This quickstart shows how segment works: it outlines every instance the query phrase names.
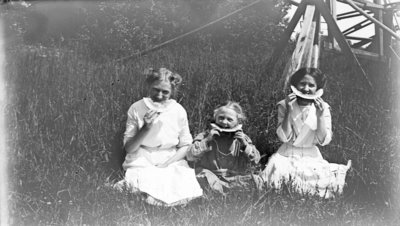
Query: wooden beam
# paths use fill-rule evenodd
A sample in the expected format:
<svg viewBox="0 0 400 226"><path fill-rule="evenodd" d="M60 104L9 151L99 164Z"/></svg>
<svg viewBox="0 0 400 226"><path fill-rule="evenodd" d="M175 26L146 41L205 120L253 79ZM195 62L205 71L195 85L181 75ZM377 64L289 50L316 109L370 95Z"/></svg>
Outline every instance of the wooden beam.
<svg viewBox="0 0 400 226"><path fill-rule="evenodd" d="M299 6L299 3L293 0L288 0L290 4L292 4L296 6Z"/></svg>
<svg viewBox="0 0 400 226"><path fill-rule="evenodd" d="M337 13L337 17L348 16L346 15L354 14L358 14L360 13L354 10L352 11L346 12L338 14Z"/></svg>
<svg viewBox="0 0 400 226"><path fill-rule="evenodd" d="M303 25L297 40L296 47L292 55L291 60L287 63L283 73L285 77L284 91L286 89L289 81L290 76L301 67L312 67L313 55L313 47L315 34L316 22L314 19L315 9L315 5L307 5L305 10L304 17Z"/></svg>
<svg viewBox="0 0 400 226"><path fill-rule="evenodd" d="M353 12L357 12L355 13L344 15L345 14L340 14L337 16L337 20L341 20L345 19L352 18L360 16L364 16L363 15L356 11L351 11ZM371 11L369 11L365 13L369 13L372 14L372 12Z"/></svg>
<svg viewBox="0 0 400 226"><path fill-rule="evenodd" d="M319 13L315 10L315 6L312 6L314 9L310 28L306 36L306 42L303 48L305 48L303 59L302 61L296 70L297 70L302 67L311 67L318 68L319 50L319 34L316 34L317 30L318 28L319 30L319 19L318 21Z"/></svg>
<svg viewBox="0 0 400 226"><path fill-rule="evenodd" d="M374 39L370 38L359 37L353 36L349 36L345 35L345 37L346 39L355 40L368 41L370 42Z"/></svg>
<svg viewBox="0 0 400 226"><path fill-rule="evenodd" d="M320 16L321 18L319 11L316 11L314 15L314 20L316 25L314 33L313 48L312 58L312 62L311 67L315 68L319 68L320 56L321 32L320 34L321 25Z"/></svg>
<svg viewBox="0 0 400 226"><path fill-rule="evenodd" d="M378 28L378 26L375 26L375 37L377 37L378 54L382 57L384 56L384 51L383 53L384 47L384 40L383 36L384 36L383 30ZM383 22L383 11L384 10L380 9L374 14L376 20L382 22ZM374 3L381 3L380 0L374 0Z"/></svg>
<svg viewBox="0 0 400 226"><path fill-rule="evenodd" d="M337 4L337 0L327 0L326 3L332 16L335 21L337 20L337 10L336 6ZM338 45L331 32L331 31L328 30L328 38L329 48L335 49L338 48Z"/></svg>
<svg viewBox="0 0 400 226"><path fill-rule="evenodd" d="M356 17L361 16L361 14L356 11L352 11L351 15L350 13L345 15L344 14L340 14L336 16L338 17L335 19L340 20Z"/></svg>
<svg viewBox="0 0 400 226"><path fill-rule="evenodd" d="M355 54L361 58L363 58L369 60L378 61L382 61L382 57L380 57L380 55L376 53L374 53L367 51L359 49L352 48L352 50L354 53Z"/></svg>
<svg viewBox="0 0 400 226"><path fill-rule="evenodd" d="M380 9L384 9L384 6L379 4L377 4L370 2L362 0L357 0L353 3L360 7L366 9L373 9L371 10ZM338 0L338 1L343 3L347 3L346 0Z"/></svg>
<svg viewBox="0 0 400 226"><path fill-rule="evenodd" d="M365 20L360 22L349 28L344 31L342 31L343 35L347 35L359 30L372 24L372 22L370 20L366 19ZM365 23L367 24L364 24Z"/></svg>
<svg viewBox="0 0 400 226"><path fill-rule="evenodd" d="M367 39L363 39L365 40L362 40L358 42L351 45L351 46L353 49L356 48L360 48L365 45L372 42L370 41L372 40Z"/></svg>
<svg viewBox="0 0 400 226"><path fill-rule="evenodd" d="M385 10L385 12L383 15L383 23L387 26L393 30L394 30L394 21L395 23L395 20L398 25L397 17L394 15L394 11L390 10ZM382 53L386 56L390 56L391 54L390 46L392 41L392 37L387 33L384 33L383 36L383 42L387 44L384 47L384 53ZM399 4L400 6L400 2L398 2Z"/></svg>
<svg viewBox="0 0 400 226"><path fill-rule="evenodd" d="M323 1L317 0L313 0L314 3L328 25L328 29L332 32L339 45L341 49L345 54L346 55L356 63L362 74L365 79L371 88L373 86L372 85L360 63L352 51L349 45L344 37L335 21L329 11L326 5Z"/></svg>
<svg viewBox="0 0 400 226"><path fill-rule="evenodd" d="M395 38L398 40L400 40L400 36L398 35L393 31L389 28L387 27L379 21L375 19L375 18L371 16L366 13L361 9L351 0L343 0L345 1L352 7L356 10L358 11L373 22L378 26L384 30L389 33Z"/></svg>
<svg viewBox="0 0 400 226"><path fill-rule="evenodd" d="M296 10L282 36L282 37L278 43L271 56L270 59L267 64L268 66L273 67L278 59L281 55L283 52L285 47L286 47L289 40L302 15L303 15L306 8L306 2L302 1Z"/></svg>

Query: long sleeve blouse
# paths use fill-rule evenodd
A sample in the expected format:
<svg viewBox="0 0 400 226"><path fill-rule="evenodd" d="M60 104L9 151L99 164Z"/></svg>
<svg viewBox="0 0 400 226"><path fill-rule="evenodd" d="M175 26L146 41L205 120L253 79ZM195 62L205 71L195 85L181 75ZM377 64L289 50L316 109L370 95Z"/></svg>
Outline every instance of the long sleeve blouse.
<svg viewBox="0 0 400 226"><path fill-rule="evenodd" d="M323 102L324 108L319 120L317 117L316 112L316 108L313 104L306 106L299 106L296 100L290 102L293 110L289 112L288 121L289 119L290 129L286 135L282 128L282 124L286 110L285 100L283 100L278 103L278 122L277 135L280 140L284 143L278 151L280 153L286 156L294 154L317 156L321 157L319 150L316 146L317 144L323 146L329 144L332 138L331 114L329 105L325 102ZM319 130L318 123L323 122L324 126L323 127L325 136L323 139L319 139L323 133Z"/></svg>

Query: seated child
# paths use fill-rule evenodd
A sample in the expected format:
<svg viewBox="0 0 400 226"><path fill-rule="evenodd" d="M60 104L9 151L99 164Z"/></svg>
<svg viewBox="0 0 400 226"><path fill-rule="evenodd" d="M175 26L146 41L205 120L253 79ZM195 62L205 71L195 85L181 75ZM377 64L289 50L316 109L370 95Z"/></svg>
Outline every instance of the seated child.
<svg viewBox="0 0 400 226"><path fill-rule="evenodd" d="M243 111L240 105L236 102L228 101L227 103L219 107L214 110L214 118L215 122L210 125L211 129L201 133L195 138L193 143L189 148L187 155L188 161L194 161L194 165L197 177L201 185L208 184L211 189L219 192L224 193L224 189L237 188L247 188L254 185L258 187L262 184L258 176L251 173L250 166L251 162L258 164L260 157L259 152L253 144L248 136L242 131L242 124L245 118Z"/></svg>

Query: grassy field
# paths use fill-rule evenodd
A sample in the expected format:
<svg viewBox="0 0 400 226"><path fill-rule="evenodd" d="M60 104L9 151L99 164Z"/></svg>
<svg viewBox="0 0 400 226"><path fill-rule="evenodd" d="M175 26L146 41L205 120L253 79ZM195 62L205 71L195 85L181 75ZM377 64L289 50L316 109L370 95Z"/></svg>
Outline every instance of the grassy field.
<svg viewBox="0 0 400 226"><path fill-rule="evenodd" d="M400 164L399 87L398 68L390 71L376 63L362 62L374 87L369 87L355 66L342 55L324 52L321 57L321 69L328 74L328 84L323 98L331 105L334 137L330 145L320 148L324 158L331 162L344 163L351 159L354 164L347 177L343 195L327 200L295 194L289 188L279 192L273 190L240 192L231 192L225 196L209 193L202 198L180 207L168 208L149 206L132 194L111 190L110 184L121 178L122 148L122 134L125 128L126 112L131 104L145 95L142 72L144 68L164 66L182 75L183 83L177 99L187 110L191 132L195 135L206 127L215 106L228 99L240 102L247 114L244 129L264 156L263 163L280 145L275 133L276 127L276 103L284 98L282 70L288 54L284 55L273 70L266 63L273 48L260 51L216 48L189 41L174 44L140 58L135 58L123 63L110 61L103 63L92 60L83 46L40 48L36 45L21 45L7 49L7 72L5 76L8 98L8 103L5 109L7 116L7 136L10 188L9 203L12 225L324 225L396 225L400 220Z"/></svg>
<svg viewBox="0 0 400 226"><path fill-rule="evenodd" d="M10 53L6 78L9 96L9 103L6 109L8 117L8 139L10 164L10 207L13 225L51 225L55 224L76 225L300 225L320 224L347 225L396 224L398 217L399 169L398 161L399 135L394 104L397 98L393 88L381 86L395 84L395 79L389 77L380 84L380 88L369 89L356 72L356 68L344 67L345 61L332 55L322 59L322 69L328 73L329 81L324 99L332 106L334 138L330 145L322 148L323 156L331 162L344 163L351 158L353 163L343 195L331 200L325 200L293 194L289 189L279 193L273 190L244 192L233 192L225 196L210 194L183 207L167 208L148 206L132 194L115 192L108 185L114 177L112 173L120 168L122 135L128 107L144 95L142 69L149 66L164 66L180 73L184 79L184 84L177 99L187 109L192 133L196 134L206 126L214 107L223 100L228 99L239 101L246 111L248 118L244 128L260 150L268 156L280 145L274 133L276 126L276 114L275 103L284 97L281 91L282 80L279 70L264 73L267 56L255 55L244 52L240 55L231 55L226 51L205 50L198 46L172 46L145 57L122 64L115 63L95 64L88 59L73 52L49 49L39 51L26 48Z"/></svg>

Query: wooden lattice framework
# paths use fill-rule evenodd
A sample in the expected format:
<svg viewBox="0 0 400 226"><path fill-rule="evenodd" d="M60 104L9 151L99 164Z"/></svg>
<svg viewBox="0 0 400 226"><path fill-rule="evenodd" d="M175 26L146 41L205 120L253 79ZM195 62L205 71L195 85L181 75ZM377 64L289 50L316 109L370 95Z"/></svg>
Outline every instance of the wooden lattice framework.
<svg viewBox="0 0 400 226"><path fill-rule="evenodd" d="M394 32L393 18L395 11L400 9L400 3L393 3L385 4L385 0L375 0L371 2L363 0L303 0L299 3L295 1L290 2L298 6L271 58L270 64L274 65L274 61L278 59L288 42L301 17L304 18L301 29L291 61L287 65L284 73L287 79L295 70L301 67L319 67L319 53L321 45L326 49L333 50L340 50L350 59L359 66L359 68L369 84L370 83L358 59L360 57L384 63L390 62L390 56L398 56L391 45L393 41L400 41L400 36ZM364 17L364 20L343 31L338 27L337 20L349 19L360 16ZM371 37L361 37L353 35L355 31L357 31L369 25L375 25L375 34ZM345 13L337 14L336 7L337 2L346 3L355 10ZM323 17L328 27L328 37L321 37L320 30L321 17Z"/></svg>

